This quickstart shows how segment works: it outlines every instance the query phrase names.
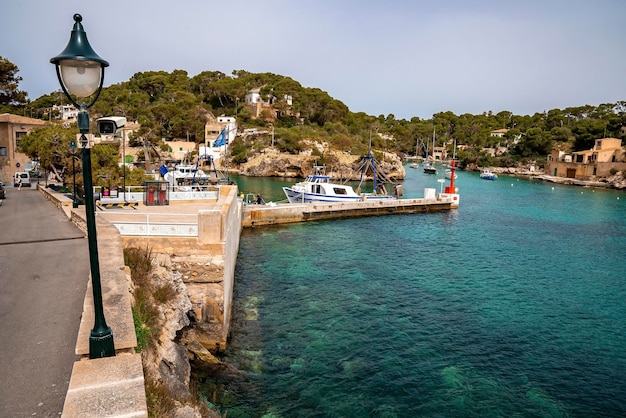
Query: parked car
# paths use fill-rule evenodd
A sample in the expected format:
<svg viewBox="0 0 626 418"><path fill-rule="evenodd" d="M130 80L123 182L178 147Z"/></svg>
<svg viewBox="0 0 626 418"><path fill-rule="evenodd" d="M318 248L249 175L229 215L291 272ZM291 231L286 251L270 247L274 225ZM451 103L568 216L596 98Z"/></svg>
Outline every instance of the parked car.
<svg viewBox="0 0 626 418"><path fill-rule="evenodd" d="M29 172L23 171L25 172L15 172L14 177L14 187L18 187L19 184L18 179L22 179L21 180L22 187L26 187L27 188L31 187L31 181Z"/></svg>
<svg viewBox="0 0 626 418"><path fill-rule="evenodd" d="M1 205L3 200L6 199L6 194L3 183L1 181L0 183L0 205Z"/></svg>

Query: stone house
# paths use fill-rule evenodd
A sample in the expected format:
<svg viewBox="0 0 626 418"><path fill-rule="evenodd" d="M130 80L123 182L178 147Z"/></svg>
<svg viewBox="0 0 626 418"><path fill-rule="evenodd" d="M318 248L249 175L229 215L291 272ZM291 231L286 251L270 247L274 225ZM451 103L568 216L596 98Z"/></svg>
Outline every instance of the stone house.
<svg viewBox="0 0 626 418"><path fill-rule="evenodd" d="M567 154L559 150L555 150L548 156L544 171L546 174L558 177L574 178L581 180L589 180L595 177L606 177L610 176L612 170L626 172L626 153L622 145L621 139L613 138L596 139L593 149L580 151Z"/></svg>
<svg viewBox="0 0 626 418"><path fill-rule="evenodd" d="M504 137L508 131L508 129L503 128L505 129L500 129L494 130L490 132L490 136L493 137L504 138Z"/></svg>
<svg viewBox="0 0 626 418"><path fill-rule="evenodd" d="M434 146L432 152L432 157L434 161L443 161L447 159L447 152L446 147L442 146Z"/></svg>
<svg viewBox="0 0 626 418"><path fill-rule="evenodd" d="M0 181L6 184L12 183L13 174L17 171L24 171L27 164L31 159L24 154L17 151L20 140L29 133L32 129L43 126L47 123L42 120L6 113L0 115Z"/></svg>
<svg viewBox="0 0 626 418"><path fill-rule="evenodd" d="M286 115L293 116L292 111L293 99L291 95L284 95L282 100L278 100L275 96L271 95L265 99L260 95L261 88L253 88L245 95L245 106L250 110L252 119L256 119L262 116L266 117L270 114L271 120L273 120L280 116L284 116Z"/></svg>
<svg viewBox="0 0 626 418"><path fill-rule="evenodd" d="M236 118L231 116L221 116L216 118L211 115L209 115L205 124L205 146L210 147L216 146L214 145L221 137L222 132L224 132L224 145L231 143L235 139L237 132L237 125Z"/></svg>

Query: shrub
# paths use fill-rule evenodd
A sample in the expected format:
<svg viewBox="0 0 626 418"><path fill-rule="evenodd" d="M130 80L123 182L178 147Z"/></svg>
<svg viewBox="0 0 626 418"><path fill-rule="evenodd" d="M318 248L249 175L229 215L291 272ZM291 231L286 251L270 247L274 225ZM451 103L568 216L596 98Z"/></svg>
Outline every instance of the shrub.
<svg viewBox="0 0 626 418"><path fill-rule="evenodd" d="M148 345L151 332L151 329L146 325L144 316L142 311L140 307L133 307L132 310L133 319L135 331L136 332L137 344L136 352L140 352L146 349ZM140 303L143 304L143 302Z"/></svg>
<svg viewBox="0 0 626 418"><path fill-rule="evenodd" d="M177 291L171 283L167 283L156 287L153 292L153 297L156 302L161 303L166 303L173 300L177 295Z"/></svg>
<svg viewBox="0 0 626 418"><path fill-rule="evenodd" d="M124 248L124 263L131 269L131 278L136 285L141 286L146 286L152 266L152 252L150 248L141 249L132 247Z"/></svg>
<svg viewBox="0 0 626 418"><path fill-rule="evenodd" d="M147 415L150 417L160 417L169 416L176 406L175 396L163 385L146 375L145 380L146 400L149 414Z"/></svg>

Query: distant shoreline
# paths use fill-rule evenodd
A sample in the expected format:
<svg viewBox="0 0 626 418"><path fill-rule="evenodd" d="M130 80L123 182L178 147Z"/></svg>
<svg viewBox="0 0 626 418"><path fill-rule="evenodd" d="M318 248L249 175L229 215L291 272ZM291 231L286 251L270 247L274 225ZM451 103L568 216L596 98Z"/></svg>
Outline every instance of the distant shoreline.
<svg viewBox="0 0 626 418"><path fill-rule="evenodd" d="M490 167L489 169L495 173L509 175L515 177L531 178L564 185L570 185L582 187L592 187L617 190L622 191L626 190L626 181L623 176L617 176L614 182L606 178L602 178L601 180L591 181L582 180L571 178L552 176L539 172L534 172L527 169L523 169L496 167Z"/></svg>

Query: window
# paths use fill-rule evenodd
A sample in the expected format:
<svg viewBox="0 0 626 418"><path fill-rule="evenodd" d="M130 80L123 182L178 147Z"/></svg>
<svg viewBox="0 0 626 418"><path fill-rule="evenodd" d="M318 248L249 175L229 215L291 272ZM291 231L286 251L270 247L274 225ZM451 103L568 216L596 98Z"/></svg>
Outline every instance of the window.
<svg viewBox="0 0 626 418"><path fill-rule="evenodd" d="M7 155L7 151L6 147L0 147L0 156L5 156Z"/></svg>
<svg viewBox="0 0 626 418"><path fill-rule="evenodd" d="M334 188L334 191L336 195L346 195L347 193L346 189L340 188Z"/></svg>
<svg viewBox="0 0 626 418"><path fill-rule="evenodd" d="M16 137L15 143L15 147L17 148L19 147L20 139L26 136L27 132L21 131L17 131L19 132L15 132L15 139Z"/></svg>

